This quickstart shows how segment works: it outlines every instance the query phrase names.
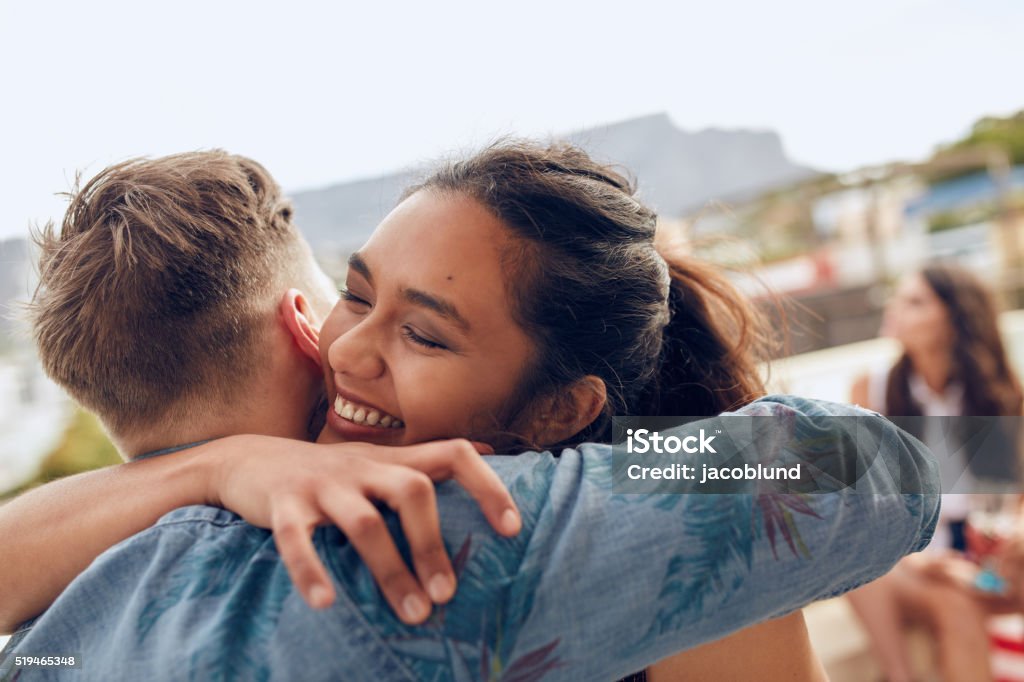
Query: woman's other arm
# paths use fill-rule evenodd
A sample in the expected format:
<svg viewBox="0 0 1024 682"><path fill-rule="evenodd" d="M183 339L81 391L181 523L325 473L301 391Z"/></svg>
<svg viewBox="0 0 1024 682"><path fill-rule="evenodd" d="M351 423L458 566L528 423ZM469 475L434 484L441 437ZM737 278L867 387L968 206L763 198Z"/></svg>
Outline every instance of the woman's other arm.
<svg viewBox="0 0 1024 682"><path fill-rule="evenodd" d="M827 674L812 647L803 612L799 611L786 616L752 626L721 639L674 655L647 668L647 682L668 682L676 680L757 680L761 682L827 682Z"/></svg>

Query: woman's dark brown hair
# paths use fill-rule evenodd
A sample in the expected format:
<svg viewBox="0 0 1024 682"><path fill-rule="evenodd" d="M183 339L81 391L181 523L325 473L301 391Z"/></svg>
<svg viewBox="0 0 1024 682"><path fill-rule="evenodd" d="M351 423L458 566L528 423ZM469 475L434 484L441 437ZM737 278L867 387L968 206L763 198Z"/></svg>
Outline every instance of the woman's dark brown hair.
<svg viewBox="0 0 1024 682"><path fill-rule="evenodd" d="M920 273L947 310L954 335L952 346L953 361L950 381L959 381L963 386L963 416L1021 416L1024 400L1020 383L1010 365L998 328L998 311L992 292L971 272L955 264L941 263L926 266ZM910 392L909 379L914 366L905 352L890 371L886 389L886 413L891 416L922 416L922 406L916 402Z"/></svg>
<svg viewBox="0 0 1024 682"><path fill-rule="evenodd" d="M475 199L497 216L517 238L504 256L505 273L513 283L513 315L536 344L535 357L501 422L513 426L534 397L553 396L588 374L604 380L608 398L603 413L585 429L561 444L542 444L548 449L585 441L608 441L612 415L706 416L740 406L765 393L757 362L766 355L769 335L756 310L715 267L682 253L659 253L654 244L656 214L636 199L634 184L612 168L594 161L583 151L571 145L503 140L466 159L445 164L405 195L424 190L465 195Z"/></svg>

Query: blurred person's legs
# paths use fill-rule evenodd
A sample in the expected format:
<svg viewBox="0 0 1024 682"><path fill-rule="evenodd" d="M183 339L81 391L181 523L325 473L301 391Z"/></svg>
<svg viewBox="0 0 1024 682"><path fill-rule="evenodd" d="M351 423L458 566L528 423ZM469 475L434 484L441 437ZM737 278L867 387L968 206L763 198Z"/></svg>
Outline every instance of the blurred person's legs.
<svg viewBox="0 0 1024 682"><path fill-rule="evenodd" d="M910 659L905 627L909 624L923 624L929 629L935 642L937 663L943 679L949 682L967 681L980 682L992 679L989 656L989 641L985 626L987 611L980 602L957 586L925 575L924 566L933 559L926 557L908 557L898 563L890 573L851 593L849 597L852 606L865 627L885 678L891 682L902 682L915 679Z"/></svg>
<svg viewBox="0 0 1024 682"><path fill-rule="evenodd" d="M893 576L900 568L899 563L890 573L848 594L848 599L853 609L866 631L873 651L885 678L890 682L908 682L914 678L904 629L903 616L896 598L897 581Z"/></svg>

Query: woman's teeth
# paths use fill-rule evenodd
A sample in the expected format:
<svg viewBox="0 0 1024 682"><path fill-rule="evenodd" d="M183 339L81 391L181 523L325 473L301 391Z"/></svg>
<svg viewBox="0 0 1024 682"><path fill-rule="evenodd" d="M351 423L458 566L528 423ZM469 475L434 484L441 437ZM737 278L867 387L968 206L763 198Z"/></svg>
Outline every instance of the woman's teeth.
<svg viewBox="0 0 1024 682"><path fill-rule="evenodd" d="M401 420L373 408L366 407L345 399L338 395L335 400L334 410L339 416L354 423L382 428L401 428L405 425Z"/></svg>

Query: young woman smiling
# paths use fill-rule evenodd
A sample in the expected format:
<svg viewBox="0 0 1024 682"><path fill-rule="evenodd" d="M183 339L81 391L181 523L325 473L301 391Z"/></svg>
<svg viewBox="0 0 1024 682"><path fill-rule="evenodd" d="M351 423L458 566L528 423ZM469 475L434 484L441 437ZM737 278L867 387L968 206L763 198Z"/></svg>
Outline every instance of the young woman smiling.
<svg viewBox="0 0 1024 682"><path fill-rule="evenodd" d="M612 414L712 415L764 394L756 363L764 357L769 335L753 308L713 267L676 253L667 261L654 244L656 214L637 201L627 180L572 147L500 144L464 161L447 165L408 193L361 250L352 256L342 301L324 324L320 343L328 397L386 413L404 425L399 429L357 424L331 411L329 437L400 445L456 435L482 440L503 451L607 439Z"/></svg>

